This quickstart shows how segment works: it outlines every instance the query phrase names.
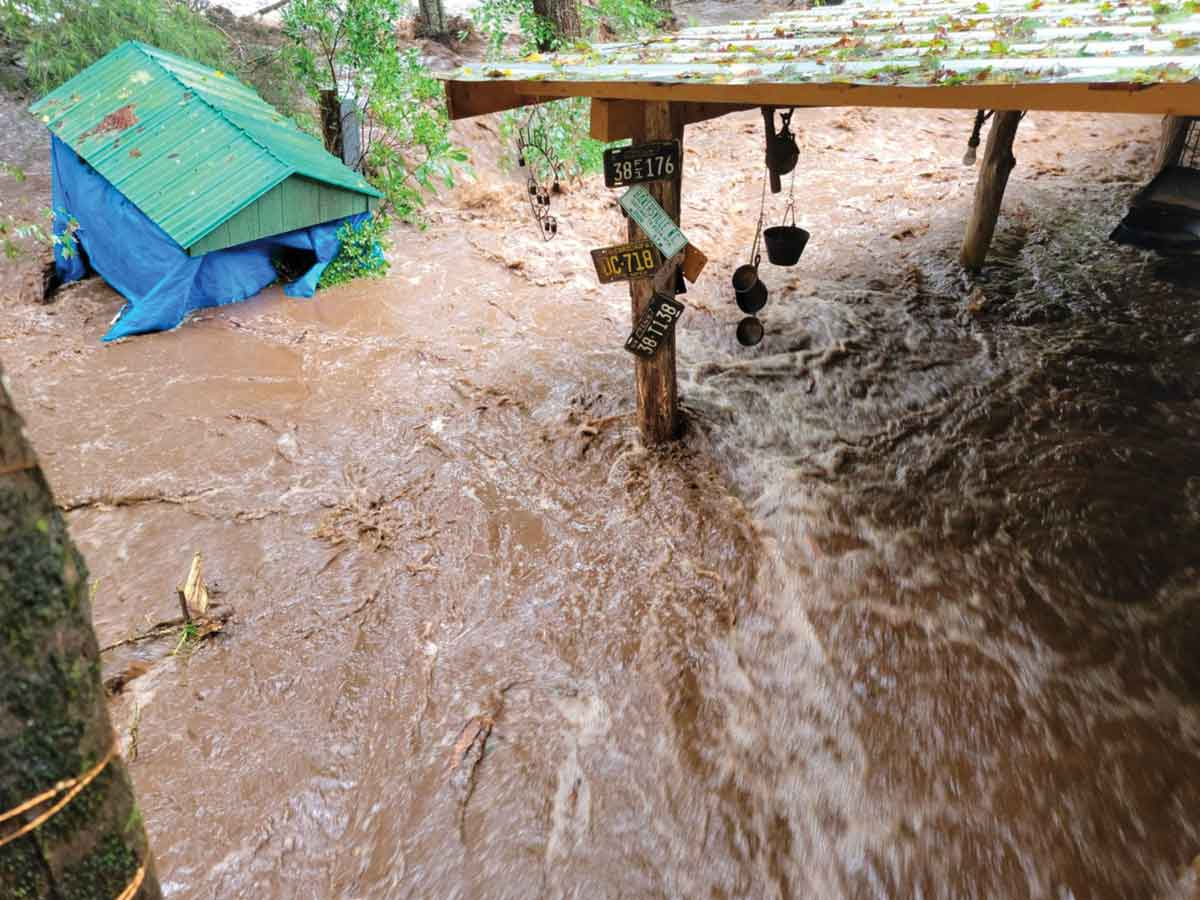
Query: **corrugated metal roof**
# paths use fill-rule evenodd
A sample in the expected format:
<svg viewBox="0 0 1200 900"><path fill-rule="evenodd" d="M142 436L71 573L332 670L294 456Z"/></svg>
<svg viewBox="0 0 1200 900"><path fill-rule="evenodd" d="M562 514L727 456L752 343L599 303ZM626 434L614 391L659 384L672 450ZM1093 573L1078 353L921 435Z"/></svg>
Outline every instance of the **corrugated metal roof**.
<svg viewBox="0 0 1200 900"><path fill-rule="evenodd" d="M137 42L125 43L33 105L30 111L184 248L189 246L290 175L297 174L360 193L381 197L363 178L326 152L320 141L303 132L259 97L253 90L228 75Z"/></svg>
<svg viewBox="0 0 1200 900"><path fill-rule="evenodd" d="M589 46L584 44L565 52L464 67L441 77L453 82L540 83L519 92L533 96L541 85L559 83L566 87L544 91L551 96L580 93L570 83L757 85L837 85L935 87L964 85L1169 84L1192 81L1200 75L1200 3L1145 0L985 0L893 0L885 3L863 1L824 5L711 27L696 27L643 40ZM621 92L606 88L602 96L618 96Z"/></svg>

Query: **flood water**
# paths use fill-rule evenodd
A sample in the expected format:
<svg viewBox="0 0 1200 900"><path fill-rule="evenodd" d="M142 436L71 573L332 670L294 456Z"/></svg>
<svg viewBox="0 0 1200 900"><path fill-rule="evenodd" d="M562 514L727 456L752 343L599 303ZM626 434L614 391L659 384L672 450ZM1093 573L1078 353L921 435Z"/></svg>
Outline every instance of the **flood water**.
<svg viewBox="0 0 1200 900"><path fill-rule="evenodd" d="M419 232L404 232L389 279L296 302L277 292L205 314L176 331L103 347L97 342L120 301L99 283L70 290L49 307L7 301L0 310L0 352L33 440L97 581L95 615L102 646L175 614L174 589L198 549L232 621L221 638L175 656L171 640L106 653L106 673L145 668L113 705L170 898L1118 898L1189 897L1200 838L1200 296L1191 268L1113 246L1104 239L1149 168L1153 120L1031 114L1021 126L1015 170L987 279L968 284L954 263L974 176L959 165L972 114L801 111L800 222L814 234L799 268L762 270L772 295L759 348L738 348L728 276L747 251L758 211L760 118L751 112L688 129L683 230L714 262L690 291L678 341L687 438L669 452L646 452L636 441L624 289L596 287L586 249L612 242L624 226L610 196L593 183L555 200L562 236L543 247L522 209L521 184L486 172Z"/></svg>

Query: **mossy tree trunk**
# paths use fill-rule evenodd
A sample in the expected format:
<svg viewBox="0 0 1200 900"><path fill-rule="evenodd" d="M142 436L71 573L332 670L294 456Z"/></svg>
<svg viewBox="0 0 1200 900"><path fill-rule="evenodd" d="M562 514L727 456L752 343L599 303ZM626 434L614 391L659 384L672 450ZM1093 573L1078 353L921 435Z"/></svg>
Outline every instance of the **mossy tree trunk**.
<svg viewBox="0 0 1200 900"><path fill-rule="evenodd" d="M86 565L70 538L5 386L0 382L0 716L0 815L66 780L81 777L107 757L115 742L100 676L99 650L92 625ZM161 898L141 816L125 766L118 754L74 798L38 828L0 847L0 897L16 900L114 900L133 883L142 865L146 869L139 889L130 896L144 900ZM53 799L0 824L0 842L55 804Z"/></svg>
<svg viewBox="0 0 1200 900"><path fill-rule="evenodd" d="M534 12L549 24L550 34L538 41L538 49L542 51L551 51L561 46L571 44L581 36L581 25L577 0L533 0Z"/></svg>

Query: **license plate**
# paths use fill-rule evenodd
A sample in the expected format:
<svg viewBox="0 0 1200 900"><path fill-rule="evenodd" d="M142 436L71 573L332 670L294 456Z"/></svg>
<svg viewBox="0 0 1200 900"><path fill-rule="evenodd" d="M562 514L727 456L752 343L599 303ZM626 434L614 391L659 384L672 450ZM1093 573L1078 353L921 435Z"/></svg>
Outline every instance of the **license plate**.
<svg viewBox="0 0 1200 900"><path fill-rule="evenodd" d="M658 248L667 259L684 250L689 242L672 219L648 191L641 184L630 188L619 199L620 204L646 235Z"/></svg>
<svg viewBox="0 0 1200 900"><path fill-rule="evenodd" d="M656 292L625 343L625 350L644 358L652 358L664 341L673 331L676 322L685 309L684 305L673 298Z"/></svg>
<svg viewBox="0 0 1200 900"><path fill-rule="evenodd" d="M662 262L662 256L650 240L634 242L590 251L600 282L605 284L619 281L652 276Z"/></svg>
<svg viewBox="0 0 1200 900"><path fill-rule="evenodd" d="M623 187L644 182L674 178L679 170L680 144L675 140L668 140L606 150L603 156L605 184L610 188Z"/></svg>

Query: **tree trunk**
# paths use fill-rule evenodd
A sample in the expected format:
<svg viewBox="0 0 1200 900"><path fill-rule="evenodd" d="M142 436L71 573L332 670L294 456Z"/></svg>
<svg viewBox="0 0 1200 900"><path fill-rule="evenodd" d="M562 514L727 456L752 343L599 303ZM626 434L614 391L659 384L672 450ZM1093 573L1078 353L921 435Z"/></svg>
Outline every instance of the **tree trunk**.
<svg viewBox="0 0 1200 900"><path fill-rule="evenodd" d="M993 114L975 193L973 210L966 231L960 259L966 270L977 271L982 267L993 237L1008 179L1016 161L1011 150L1022 114L1018 111L997 111Z"/></svg>
<svg viewBox="0 0 1200 900"><path fill-rule="evenodd" d="M678 434L675 334L673 329L669 336L662 340L654 356L648 359L636 356L635 371L638 421L643 442L652 446L673 440ZM645 187L677 224L680 219L683 158L682 147L683 125L674 119L670 103L658 101L642 103L642 119L635 127L632 137L635 144L647 141L677 139L681 142L680 164L674 179L649 182ZM632 321L636 325L654 294L654 280L643 278L630 281ZM646 237L631 216L628 222L628 239L632 242ZM674 272L666 272L663 282L674 285Z"/></svg>
<svg viewBox="0 0 1200 900"><path fill-rule="evenodd" d="M421 31L427 36L435 38L443 37L448 34L447 22L442 0L419 0L419 21L421 25Z"/></svg>
<svg viewBox="0 0 1200 900"><path fill-rule="evenodd" d="M533 0L534 12L549 23L552 34L538 41L538 49L542 51L551 51L563 45L568 45L581 36L581 27L577 0Z"/></svg>
<svg viewBox="0 0 1200 900"><path fill-rule="evenodd" d="M652 5L656 7L662 14L663 18L659 24L659 28L665 30L671 30L679 23L673 11L671 0L652 0Z"/></svg>
<svg viewBox="0 0 1200 900"><path fill-rule="evenodd" d="M326 150L341 160L343 145L341 102L336 89L325 89L320 91L319 102L323 140Z"/></svg>
<svg viewBox="0 0 1200 900"><path fill-rule="evenodd" d="M118 754L100 676L99 650L92 626L86 565L72 542L4 385L0 382L0 630L0 816L49 791L51 795L0 823L0 897L36 900L158 900L161 896L142 820L126 768ZM49 812L49 818L20 837L12 837ZM70 789L59 782L78 779Z"/></svg>

